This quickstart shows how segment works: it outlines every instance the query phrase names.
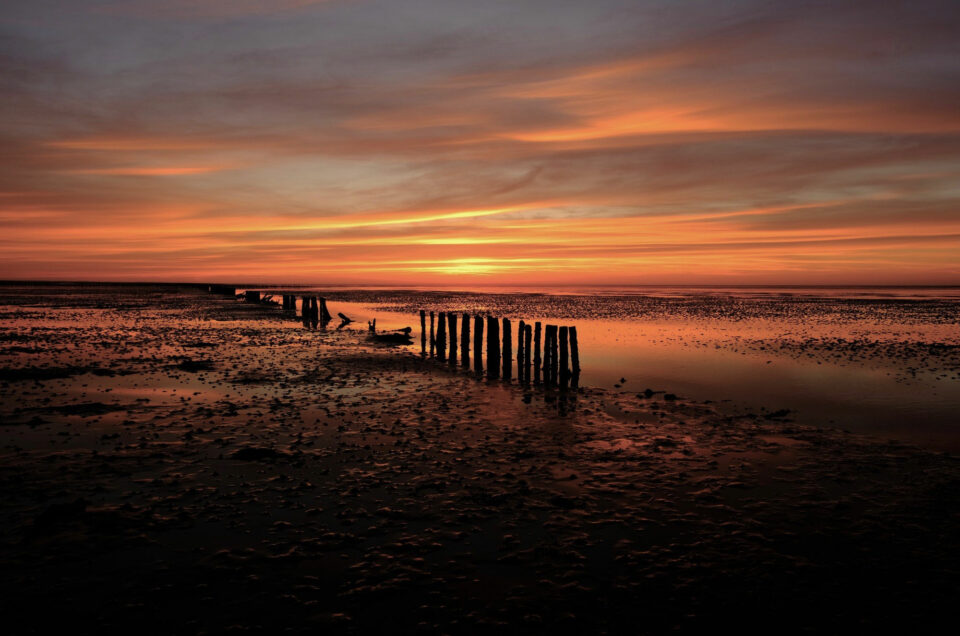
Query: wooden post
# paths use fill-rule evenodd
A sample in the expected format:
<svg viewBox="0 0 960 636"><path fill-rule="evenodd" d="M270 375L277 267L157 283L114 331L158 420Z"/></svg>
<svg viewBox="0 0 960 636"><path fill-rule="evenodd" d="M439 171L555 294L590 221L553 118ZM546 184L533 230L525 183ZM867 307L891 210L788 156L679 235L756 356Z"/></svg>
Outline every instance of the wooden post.
<svg viewBox="0 0 960 636"><path fill-rule="evenodd" d="M309 322L309 301L307 296L301 296L301 315L304 326L307 326Z"/></svg>
<svg viewBox="0 0 960 636"><path fill-rule="evenodd" d="M260 303L260 291L246 290L245 293L245 302L252 303Z"/></svg>
<svg viewBox="0 0 960 636"><path fill-rule="evenodd" d="M502 358L503 378L508 381L512 378L512 366L513 362L512 347L512 339L511 324L509 319L503 317Z"/></svg>
<svg viewBox="0 0 960 636"><path fill-rule="evenodd" d="M446 312L439 312L438 315L437 334L436 339L436 348L437 358L440 360L446 360Z"/></svg>
<svg viewBox="0 0 960 636"><path fill-rule="evenodd" d="M517 378L519 383L524 383L524 362L526 353L524 345L525 322L521 319L518 324L517 339Z"/></svg>
<svg viewBox="0 0 960 636"><path fill-rule="evenodd" d="M567 389L569 381L568 352L568 327L562 325L559 329L559 382L560 388L563 392Z"/></svg>
<svg viewBox="0 0 960 636"><path fill-rule="evenodd" d="M500 369L500 350L499 323L493 316L487 316L487 374L489 378L495 378L499 377Z"/></svg>
<svg viewBox="0 0 960 636"><path fill-rule="evenodd" d="M316 297L311 297L311 321L314 327L318 326L319 320L319 305Z"/></svg>
<svg viewBox="0 0 960 636"><path fill-rule="evenodd" d="M469 368L470 364L470 353L469 349L470 345L470 316L465 312L462 316L461 325L461 366L464 368Z"/></svg>
<svg viewBox="0 0 960 636"><path fill-rule="evenodd" d="M426 332L425 311L421 309L419 313L420 315L421 337L421 353L422 355L426 353Z"/></svg>
<svg viewBox="0 0 960 636"><path fill-rule="evenodd" d="M558 376L558 361L557 325L546 325L545 332L544 355L544 376L545 384L550 387L555 386Z"/></svg>
<svg viewBox="0 0 960 636"><path fill-rule="evenodd" d="M436 340L435 337L435 314L432 310L430 313L430 357L434 357L435 355Z"/></svg>
<svg viewBox="0 0 960 636"><path fill-rule="evenodd" d="M457 351L458 347L457 332L457 314L453 312L448 312L447 316L448 320L448 332L449 342L448 361L451 366L456 366L457 362Z"/></svg>
<svg viewBox="0 0 960 636"><path fill-rule="evenodd" d="M484 318L478 315L474 319L474 369L476 373L483 373L483 359L482 354L483 342Z"/></svg>
<svg viewBox="0 0 960 636"><path fill-rule="evenodd" d="M534 343L534 358L533 362L534 380L535 384L539 384L541 380L541 362L542 364L541 353L542 327L541 322L535 322Z"/></svg>
<svg viewBox="0 0 960 636"><path fill-rule="evenodd" d="M529 385L531 376L531 358L530 354L532 343L532 327L529 323L525 325L524 342L524 347L525 353L524 360L525 364L524 373L524 380Z"/></svg>
<svg viewBox="0 0 960 636"><path fill-rule="evenodd" d="M332 316L328 310L325 298L322 297L319 299L320 303L320 320L325 324L332 320Z"/></svg>
<svg viewBox="0 0 960 636"><path fill-rule="evenodd" d="M574 390L578 387L580 374L579 355L578 343L576 327L572 325L569 329L571 356L572 373L571 378L571 386Z"/></svg>

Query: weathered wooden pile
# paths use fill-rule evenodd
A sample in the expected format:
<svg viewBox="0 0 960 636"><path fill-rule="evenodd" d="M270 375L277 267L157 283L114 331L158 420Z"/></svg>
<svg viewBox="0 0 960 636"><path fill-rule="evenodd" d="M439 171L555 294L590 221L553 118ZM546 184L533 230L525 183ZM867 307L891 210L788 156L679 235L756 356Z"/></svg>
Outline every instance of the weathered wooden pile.
<svg viewBox="0 0 960 636"><path fill-rule="evenodd" d="M515 360L517 381L522 384L542 384L548 388L558 388L562 391L578 387L580 372L578 340L575 326L542 325L540 321L530 324L520 319L516 330L517 342L515 359L513 355L513 331L510 319L466 314L459 315L454 312L429 312L429 331L427 327L427 311L420 310L421 334L421 355L447 362L452 367L458 364L464 368L471 368L471 321L473 325L473 371L492 379L501 377L509 382L512 378ZM484 325L486 323L486 366L483 359ZM459 341L457 337L458 321L461 327Z"/></svg>
<svg viewBox="0 0 960 636"><path fill-rule="evenodd" d="M421 355L443 361L453 367L471 368L478 376L511 381L515 364L518 383L539 385L564 391L579 387L580 372L579 351L576 327L518 321L516 333L516 354L514 358L513 331L510 319L453 312L429 312L429 331L427 327L427 312L420 309ZM314 295L301 295L300 315L304 326L314 329L333 320L324 298ZM259 290L245 290L242 296L245 302L257 303L266 302L277 304L269 295L262 298ZM297 309L297 295L282 293L282 310L296 314ZM225 293L236 288L218 285L209 285L210 292ZM484 365L484 325L486 325L486 356ZM342 326L352 321L341 313ZM375 322L370 324L370 330L375 334Z"/></svg>

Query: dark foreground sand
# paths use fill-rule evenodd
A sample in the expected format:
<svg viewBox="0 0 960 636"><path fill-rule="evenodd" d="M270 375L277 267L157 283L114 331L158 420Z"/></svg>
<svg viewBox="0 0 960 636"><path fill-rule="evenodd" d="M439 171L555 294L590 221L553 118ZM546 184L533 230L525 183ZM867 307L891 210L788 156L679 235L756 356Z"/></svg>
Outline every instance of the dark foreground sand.
<svg viewBox="0 0 960 636"><path fill-rule="evenodd" d="M306 331L271 309L244 305L187 289L78 288L6 289L0 343L0 484L2 523L0 602L5 633L40 633L65 620L71 633L369 633L555 633L768 632L863 633L868 629L930 633L944 619L954 624L960 556L960 465L953 457L825 429L800 428L777 414L723 414L714 405L646 394L585 391L572 399L479 380L431 361L366 344L360 332Z"/></svg>

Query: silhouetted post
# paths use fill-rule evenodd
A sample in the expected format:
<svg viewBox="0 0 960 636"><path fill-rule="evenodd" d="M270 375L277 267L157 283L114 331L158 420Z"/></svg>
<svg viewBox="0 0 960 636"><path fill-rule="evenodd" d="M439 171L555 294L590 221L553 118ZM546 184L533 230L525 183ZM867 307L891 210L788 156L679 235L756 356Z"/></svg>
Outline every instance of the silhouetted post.
<svg viewBox="0 0 960 636"><path fill-rule="evenodd" d="M461 327L461 366L468 369L470 365L470 353L469 349L470 343L470 318L468 314L464 313L462 316Z"/></svg>
<svg viewBox="0 0 960 636"><path fill-rule="evenodd" d="M260 303L260 291L246 290L245 293L245 302L252 303Z"/></svg>
<svg viewBox="0 0 960 636"><path fill-rule="evenodd" d="M499 323L493 316L487 316L487 374L489 378L495 378L499 376L500 368L500 352Z"/></svg>
<svg viewBox="0 0 960 636"><path fill-rule="evenodd" d="M420 310L421 339L421 351L422 355L426 353L426 327L425 312L424 310Z"/></svg>
<svg viewBox="0 0 960 636"><path fill-rule="evenodd" d="M321 321L325 324L332 320L332 316L328 310L325 298L321 297L319 300L320 304L320 317Z"/></svg>
<svg viewBox="0 0 960 636"><path fill-rule="evenodd" d="M502 318L503 326L502 359L503 374L503 378L508 381L512 378L512 364L513 360L512 353L512 341L511 324L508 318Z"/></svg>
<svg viewBox="0 0 960 636"><path fill-rule="evenodd" d="M478 315L474 319L474 371L481 374L483 370L483 361L482 357L484 322L484 318Z"/></svg>
<svg viewBox="0 0 960 636"><path fill-rule="evenodd" d="M518 382L522 383L524 380L524 361L526 353L524 345L525 322L521 319L518 324L517 339L517 374Z"/></svg>
<svg viewBox="0 0 960 636"><path fill-rule="evenodd" d="M457 334L457 315L452 312L447 313L449 332L449 348L448 361L451 366L456 366L457 360L457 351L458 347Z"/></svg>
<svg viewBox="0 0 960 636"><path fill-rule="evenodd" d="M540 322L535 322L534 343L534 358L533 362L534 380L535 384L539 384L541 380L541 349L542 327Z"/></svg>
<svg viewBox="0 0 960 636"><path fill-rule="evenodd" d="M559 377L561 390L566 390L569 384L568 351L568 327L562 325L559 329L559 357L560 375Z"/></svg>
<svg viewBox="0 0 960 636"><path fill-rule="evenodd" d="M309 314L310 310L309 305L309 301L307 296L301 296L301 316L304 326L307 326L309 323Z"/></svg>
<svg viewBox="0 0 960 636"><path fill-rule="evenodd" d="M542 366L542 381L545 386L550 386L551 370L550 353L551 355L551 333L549 328L545 323L544 327L543 340L543 350L542 357L543 361Z"/></svg>
<svg viewBox="0 0 960 636"><path fill-rule="evenodd" d="M572 325L569 329L572 373L571 380L571 387L575 389L578 387L580 374L579 355L578 343L576 327Z"/></svg>
<svg viewBox="0 0 960 636"><path fill-rule="evenodd" d="M557 325L546 325L545 352L544 350L545 365L544 372L546 384L551 387L555 386L558 378L558 356Z"/></svg>
<svg viewBox="0 0 960 636"><path fill-rule="evenodd" d="M316 297L312 297L312 322L315 328L319 322L319 304Z"/></svg>
<svg viewBox="0 0 960 636"><path fill-rule="evenodd" d="M434 357L435 355L436 340L435 337L435 314L432 310L430 313L430 357Z"/></svg>
<svg viewBox="0 0 960 636"><path fill-rule="evenodd" d="M531 376L531 358L530 354L532 343L532 326L526 323L524 333L524 348L525 352L524 359L525 364L524 373L524 380L529 385Z"/></svg>
<svg viewBox="0 0 960 636"><path fill-rule="evenodd" d="M446 360L446 312L439 312L438 314L437 335L436 337L437 343L436 347L437 355L438 360Z"/></svg>

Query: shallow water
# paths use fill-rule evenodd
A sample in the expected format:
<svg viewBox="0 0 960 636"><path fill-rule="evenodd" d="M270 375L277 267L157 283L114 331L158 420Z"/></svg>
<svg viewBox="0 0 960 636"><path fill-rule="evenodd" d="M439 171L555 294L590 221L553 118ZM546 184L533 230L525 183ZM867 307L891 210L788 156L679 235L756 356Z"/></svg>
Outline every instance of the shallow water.
<svg viewBox="0 0 960 636"><path fill-rule="evenodd" d="M752 290L731 294L721 290L671 292L676 296L569 296L518 294L451 294L432 292L327 292L331 313L342 312L357 320L356 329L375 317L381 330L413 326L414 344L407 349L420 352L419 317L411 308L450 309L472 313L486 311L511 318L516 331L518 319L578 326L583 385L641 392L648 388L696 399L728 403L731 408L773 412L788 409L790 418L802 424L837 427L945 450L960 451L960 334L955 323L960 300L951 289L862 289L846 295L838 290L804 290L802 295L784 298L779 290ZM368 302L343 301L353 295ZM369 302L372 293L379 302Z"/></svg>

